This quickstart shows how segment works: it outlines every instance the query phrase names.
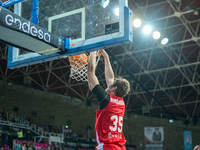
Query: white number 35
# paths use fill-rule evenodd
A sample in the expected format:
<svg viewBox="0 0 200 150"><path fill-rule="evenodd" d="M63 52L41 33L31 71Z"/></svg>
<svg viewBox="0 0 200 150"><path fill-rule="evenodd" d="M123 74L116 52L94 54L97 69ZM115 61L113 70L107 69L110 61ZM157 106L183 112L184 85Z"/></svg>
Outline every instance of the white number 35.
<svg viewBox="0 0 200 150"><path fill-rule="evenodd" d="M113 121L113 126L109 126L109 128L111 131L115 131L118 130L118 132L122 132L123 122L122 124L123 118L123 117L115 115L113 115L113 117L112 115L110 119L115 121Z"/></svg>

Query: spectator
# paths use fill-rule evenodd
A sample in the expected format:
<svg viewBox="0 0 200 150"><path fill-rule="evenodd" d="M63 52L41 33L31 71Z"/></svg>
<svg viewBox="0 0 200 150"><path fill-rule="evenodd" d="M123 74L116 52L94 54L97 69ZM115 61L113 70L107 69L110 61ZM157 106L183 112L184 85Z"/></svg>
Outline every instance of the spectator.
<svg viewBox="0 0 200 150"><path fill-rule="evenodd" d="M51 145L48 145L47 150L51 150Z"/></svg>
<svg viewBox="0 0 200 150"><path fill-rule="evenodd" d="M57 142L55 142L53 148L54 146L54 150L57 150L58 147Z"/></svg>
<svg viewBox="0 0 200 150"><path fill-rule="evenodd" d="M2 114L2 119L5 120L3 119L7 120L7 116L5 111L3 111Z"/></svg>
<svg viewBox="0 0 200 150"><path fill-rule="evenodd" d="M43 130L42 125L39 127L38 128L38 132L41 133L42 133Z"/></svg>
<svg viewBox="0 0 200 150"><path fill-rule="evenodd" d="M49 121L49 132L52 132L52 126Z"/></svg>
<svg viewBox="0 0 200 150"><path fill-rule="evenodd" d="M22 144L21 150L27 150L26 145L27 144L23 143Z"/></svg>
<svg viewBox="0 0 200 150"><path fill-rule="evenodd" d="M8 139L8 144L11 150L13 149L13 142L14 138L12 134L13 133L10 133L9 140Z"/></svg>
<svg viewBox="0 0 200 150"><path fill-rule="evenodd" d="M72 134L72 130L69 128L65 130L65 134L66 133L70 135Z"/></svg>
<svg viewBox="0 0 200 150"><path fill-rule="evenodd" d="M59 150L63 150L63 148L60 142L59 144L59 148L58 146Z"/></svg>
<svg viewBox="0 0 200 150"><path fill-rule="evenodd" d="M29 142L33 141L32 140L32 136L30 132L30 130L28 130L26 136L26 140Z"/></svg>
<svg viewBox="0 0 200 150"><path fill-rule="evenodd" d="M75 131L72 135L73 138L77 138L78 137L78 133L77 135Z"/></svg>
<svg viewBox="0 0 200 150"><path fill-rule="evenodd" d="M33 120L31 119L30 118L29 125L30 127L31 125L32 123L33 125Z"/></svg>
<svg viewBox="0 0 200 150"><path fill-rule="evenodd" d="M80 132L82 131L79 131L78 136L80 138L84 137L82 136L84 135Z"/></svg>
<svg viewBox="0 0 200 150"><path fill-rule="evenodd" d="M35 149L35 144L32 140L32 146L31 144L32 149Z"/></svg>
<svg viewBox="0 0 200 150"><path fill-rule="evenodd" d="M9 135L7 130L5 134L3 134L2 138L4 142L4 144L9 145Z"/></svg>
<svg viewBox="0 0 200 150"><path fill-rule="evenodd" d="M50 134L49 129L45 132L47 134L45 135L49 137Z"/></svg>
<svg viewBox="0 0 200 150"><path fill-rule="evenodd" d="M11 122L13 123L17 123L17 122L14 117Z"/></svg>
<svg viewBox="0 0 200 150"><path fill-rule="evenodd" d="M0 131L0 148L1 150L4 146L2 136L2 131Z"/></svg>
<svg viewBox="0 0 200 150"><path fill-rule="evenodd" d="M17 139L16 144L15 150L21 150L21 145L19 141Z"/></svg>
<svg viewBox="0 0 200 150"><path fill-rule="evenodd" d="M49 124L48 121L45 125L45 131L49 130Z"/></svg>
<svg viewBox="0 0 200 150"><path fill-rule="evenodd" d="M18 132L17 131L18 137L19 138L23 138L23 129L19 129L21 130Z"/></svg>
<svg viewBox="0 0 200 150"><path fill-rule="evenodd" d="M54 146L53 147L52 145L51 150L54 150Z"/></svg>

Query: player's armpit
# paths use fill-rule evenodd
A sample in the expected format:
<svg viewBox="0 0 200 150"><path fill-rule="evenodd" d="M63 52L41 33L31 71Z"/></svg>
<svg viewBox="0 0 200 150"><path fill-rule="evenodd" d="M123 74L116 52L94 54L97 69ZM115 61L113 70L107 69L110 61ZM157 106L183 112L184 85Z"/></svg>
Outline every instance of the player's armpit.
<svg viewBox="0 0 200 150"><path fill-rule="evenodd" d="M94 72L89 72L87 73L88 85L91 92L93 88L98 84L99 84L99 82Z"/></svg>

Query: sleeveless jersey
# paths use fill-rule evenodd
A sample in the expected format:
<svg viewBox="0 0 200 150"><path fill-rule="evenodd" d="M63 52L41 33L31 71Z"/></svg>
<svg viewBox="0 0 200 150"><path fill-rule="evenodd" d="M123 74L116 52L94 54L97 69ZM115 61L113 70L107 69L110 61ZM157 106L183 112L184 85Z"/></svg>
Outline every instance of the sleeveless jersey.
<svg viewBox="0 0 200 150"><path fill-rule="evenodd" d="M123 124L123 118L125 110L125 104L123 98L115 96L110 94L110 99L109 103L104 109L96 111L96 125L95 123L96 140L98 145L96 148L96 150L125 150L124 144L126 143L122 130Z"/></svg>

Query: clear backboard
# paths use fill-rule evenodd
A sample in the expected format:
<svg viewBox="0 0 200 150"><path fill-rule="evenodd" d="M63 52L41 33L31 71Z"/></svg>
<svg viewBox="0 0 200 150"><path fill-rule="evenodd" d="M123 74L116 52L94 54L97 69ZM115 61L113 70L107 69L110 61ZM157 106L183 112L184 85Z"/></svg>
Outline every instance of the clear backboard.
<svg viewBox="0 0 200 150"><path fill-rule="evenodd" d="M89 52L105 48L115 47L116 46L132 42L132 12L128 9L126 0L58 0L39 0L39 26L45 30L58 37L65 42L64 50L61 52L58 48L51 46L45 46L45 45L41 48L39 43L29 40L35 50L31 50L23 49L23 47L18 48L9 46L8 65L9 68L16 68L39 63L52 60L59 59L65 57ZM24 18L30 21L32 16L32 1L29 0L15 5L15 13ZM41 33L41 35L48 44L48 40L50 40L49 34ZM70 43L66 43L65 38L71 38ZM26 27L34 30L33 25L30 28L27 24ZM26 42L26 37L24 40L22 36L23 42ZM20 42L21 42L20 37L18 37ZM23 23L22 26L23 29Z"/></svg>

